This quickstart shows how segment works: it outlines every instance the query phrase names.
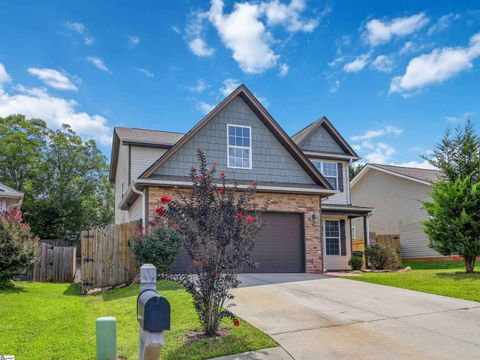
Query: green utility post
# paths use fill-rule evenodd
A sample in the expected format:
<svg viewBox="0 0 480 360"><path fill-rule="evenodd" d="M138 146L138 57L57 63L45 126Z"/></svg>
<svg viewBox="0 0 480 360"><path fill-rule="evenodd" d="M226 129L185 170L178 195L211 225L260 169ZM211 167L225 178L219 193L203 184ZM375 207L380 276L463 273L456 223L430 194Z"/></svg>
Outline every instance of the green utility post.
<svg viewBox="0 0 480 360"><path fill-rule="evenodd" d="M116 317L104 317L96 319L96 360L117 360L117 352L116 329Z"/></svg>

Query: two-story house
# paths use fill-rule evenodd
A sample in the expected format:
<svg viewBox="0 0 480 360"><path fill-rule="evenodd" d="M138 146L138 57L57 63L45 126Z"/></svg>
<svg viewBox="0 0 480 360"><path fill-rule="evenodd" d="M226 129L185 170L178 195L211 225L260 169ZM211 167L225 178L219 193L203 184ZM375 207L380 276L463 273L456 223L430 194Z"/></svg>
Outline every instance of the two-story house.
<svg viewBox="0 0 480 360"><path fill-rule="evenodd" d="M120 223L141 219L147 229L153 222L155 209L162 195L174 196L174 187L187 188L192 185L188 174L191 166L197 164L196 149L202 149L211 163L217 162L232 184L237 182L239 192L255 179L258 183L255 199L259 204L269 198L270 204L268 212L263 215L265 226L257 238L252 255L256 265L255 272L299 272L320 273L326 270L349 269L348 263L351 253L350 219L363 216L366 222L370 208L351 206L348 173L348 164L358 159L357 155L326 118L321 118L290 138L268 112L245 86L241 85L212 110L209 114L185 134L160 131L126 128L114 128L110 172L110 179L115 185L115 222ZM180 255L174 270L181 271L186 269L188 262Z"/></svg>

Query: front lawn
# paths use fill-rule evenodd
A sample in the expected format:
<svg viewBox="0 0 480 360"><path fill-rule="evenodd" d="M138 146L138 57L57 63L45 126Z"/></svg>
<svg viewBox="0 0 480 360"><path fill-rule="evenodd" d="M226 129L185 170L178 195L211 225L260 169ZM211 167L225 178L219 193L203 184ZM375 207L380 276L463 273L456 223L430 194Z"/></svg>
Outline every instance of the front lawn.
<svg viewBox="0 0 480 360"><path fill-rule="evenodd" d="M347 278L354 280L420 291L435 294L476 301L480 301L480 274L474 274L468 275L460 273L465 271L463 262L410 262L404 261L403 266L411 266L413 271L407 272L381 273L364 273L360 276ZM475 270L480 271L480 264L477 264Z"/></svg>
<svg viewBox="0 0 480 360"><path fill-rule="evenodd" d="M18 290L0 290L0 354L15 355L17 360L28 359L95 359L95 319L104 316L115 316L117 320L118 355L126 359L138 359L138 324L136 320L136 297L139 292L138 286L134 286L112 290L100 295L84 297L79 295L79 285L17 282ZM198 329L200 324L193 307L191 297L177 283L167 282L158 282L159 292L169 300L172 309L171 318L171 331L166 332L166 345L162 351L162 359L203 359L276 346L275 342L259 330L241 320L238 328L233 327L231 320L225 319L222 326L231 329L232 333L221 338L195 341L187 341L186 336L191 330Z"/></svg>

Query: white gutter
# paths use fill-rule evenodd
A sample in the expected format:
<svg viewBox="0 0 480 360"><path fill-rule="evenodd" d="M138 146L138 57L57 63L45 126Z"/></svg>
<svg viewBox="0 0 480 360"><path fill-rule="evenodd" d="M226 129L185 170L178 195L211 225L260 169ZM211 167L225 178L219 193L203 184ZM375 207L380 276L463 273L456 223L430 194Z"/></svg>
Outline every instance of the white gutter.
<svg viewBox="0 0 480 360"><path fill-rule="evenodd" d="M146 221L145 207L145 203L146 201L144 192L139 191L135 186L137 182L136 180L133 180L131 186L132 191L138 194L142 197L142 215L143 223L144 225L145 224L147 220Z"/></svg>

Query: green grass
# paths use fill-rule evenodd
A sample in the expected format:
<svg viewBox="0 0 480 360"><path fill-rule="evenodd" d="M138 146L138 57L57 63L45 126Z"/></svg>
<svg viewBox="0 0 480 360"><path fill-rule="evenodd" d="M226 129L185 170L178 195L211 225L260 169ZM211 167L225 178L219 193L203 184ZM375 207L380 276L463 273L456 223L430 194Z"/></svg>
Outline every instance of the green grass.
<svg viewBox="0 0 480 360"><path fill-rule="evenodd" d="M118 355L128 359L138 359L138 324L136 320L136 297L139 291L138 286L134 286L112 290L96 296L80 296L78 285L17 282L18 289L10 290L0 290L0 354L8 354L15 355L17 360L28 359L95 359L95 319L104 316L115 316L117 320ZM233 327L231 319L224 319L222 327L231 329L232 333L219 338L191 341L186 341L186 334L201 327L193 307L191 297L176 283L161 281L158 285L159 292L168 299L171 305L171 330L166 332L166 344L162 351L162 359L202 359L277 346L273 340L256 328L241 320L238 328Z"/></svg>
<svg viewBox="0 0 480 360"><path fill-rule="evenodd" d="M467 275L463 273L465 270L462 262L428 262L424 261L414 262L408 262L404 261L403 266L412 266L412 271L408 272L380 273L363 273L362 276L354 277L348 277L349 279L359 281L396 287L420 291L433 294L441 295L480 302L480 274L473 274ZM480 264L476 264L476 271L480 271Z"/></svg>

